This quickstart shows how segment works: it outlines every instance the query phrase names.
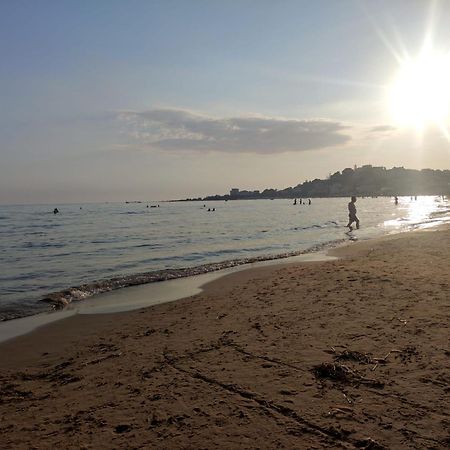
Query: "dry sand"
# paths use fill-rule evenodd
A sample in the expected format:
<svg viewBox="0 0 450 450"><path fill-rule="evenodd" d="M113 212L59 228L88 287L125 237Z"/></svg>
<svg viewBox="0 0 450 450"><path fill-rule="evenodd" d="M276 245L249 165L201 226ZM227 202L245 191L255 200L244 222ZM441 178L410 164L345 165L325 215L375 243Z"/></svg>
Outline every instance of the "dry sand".
<svg viewBox="0 0 450 450"><path fill-rule="evenodd" d="M409 233L351 245L337 251L344 259L325 262L263 267L229 275L208 285L203 293L186 299L133 312L98 316L75 316L0 345L0 448L165 448L169 449L188 448L292 448L441 449L450 447L449 372L450 230Z"/></svg>

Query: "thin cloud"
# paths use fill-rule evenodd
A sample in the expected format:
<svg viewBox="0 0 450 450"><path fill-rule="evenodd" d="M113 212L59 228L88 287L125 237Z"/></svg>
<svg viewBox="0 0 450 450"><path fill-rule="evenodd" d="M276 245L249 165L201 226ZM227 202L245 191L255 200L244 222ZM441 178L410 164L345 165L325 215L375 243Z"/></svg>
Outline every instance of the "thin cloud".
<svg viewBox="0 0 450 450"><path fill-rule="evenodd" d="M326 148L347 143L352 138L343 132L349 127L339 122L327 120L298 120L257 116L241 117L216 118L198 114L189 111L177 109L155 109L140 112L126 111L119 113L118 118L126 127L126 131L135 142L148 147L162 150L179 152L188 150L204 152L211 151L234 153L241 152L263 154L270 154L286 152L294 152Z"/></svg>
<svg viewBox="0 0 450 450"><path fill-rule="evenodd" d="M396 130L396 128L392 126L388 125L379 125L381 126L376 126L370 129L369 131L373 133L383 133L392 132Z"/></svg>

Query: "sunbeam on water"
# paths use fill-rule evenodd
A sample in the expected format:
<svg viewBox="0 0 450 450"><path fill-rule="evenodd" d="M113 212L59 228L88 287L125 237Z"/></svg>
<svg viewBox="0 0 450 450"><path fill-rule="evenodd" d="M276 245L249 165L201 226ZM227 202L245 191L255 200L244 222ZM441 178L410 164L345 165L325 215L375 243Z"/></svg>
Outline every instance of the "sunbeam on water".
<svg viewBox="0 0 450 450"><path fill-rule="evenodd" d="M449 221L448 212L448 207L444 207L444 203L439 200L439 197L425 196L419 197L401 197L399 200L399 210L402 214L402 216L395 219L388 220L384 222L385 226L397 228L403 227L404 229L421 228L428 228Z"/></svg>

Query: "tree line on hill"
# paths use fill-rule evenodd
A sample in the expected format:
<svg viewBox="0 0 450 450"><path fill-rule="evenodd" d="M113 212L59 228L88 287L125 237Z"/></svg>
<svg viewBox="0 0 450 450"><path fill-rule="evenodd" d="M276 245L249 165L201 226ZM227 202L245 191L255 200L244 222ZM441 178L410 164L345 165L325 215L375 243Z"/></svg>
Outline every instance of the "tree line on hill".
<svg viewBox="0 0 450 450"><path fill-rule="evenodd" d="M232 189L228 195L213 195L202 198L190 199L185 200L220 200L253 199L298 198L357 196L379 196L448 195L450 191L450 170L438 170L428 169L416 170L397 167L390 169L383 167L374 167L369 164L358 168L347 168L340 172L336 172L324 180L320 179L308 180L294 187L288 187L284 189L266 189L262 191L248 191L236 189Z"/></svg>

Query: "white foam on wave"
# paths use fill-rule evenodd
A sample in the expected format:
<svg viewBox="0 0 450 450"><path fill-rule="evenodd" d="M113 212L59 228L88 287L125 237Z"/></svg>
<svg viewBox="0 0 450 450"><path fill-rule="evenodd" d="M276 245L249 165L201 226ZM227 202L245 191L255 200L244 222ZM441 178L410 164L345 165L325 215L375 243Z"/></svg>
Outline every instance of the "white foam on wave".
<svg viewBox="0 0 450 450"><path fill-rule="evenodd" d="M285 264L297 262L303 262L332 260L337 258L321 252L317 252L280 259L255 262L219 270L213 272L189 277L170 280L159 283L154 283L130 287L102 294L82 302L72 302L64 309L59 311L25 317L0 323L0 343L31 332L39 328L57 321L79 314L105 314L116 313L139 309L188 297L199 293L204 285L226 275L242 270L270 265Z"/></svg>

